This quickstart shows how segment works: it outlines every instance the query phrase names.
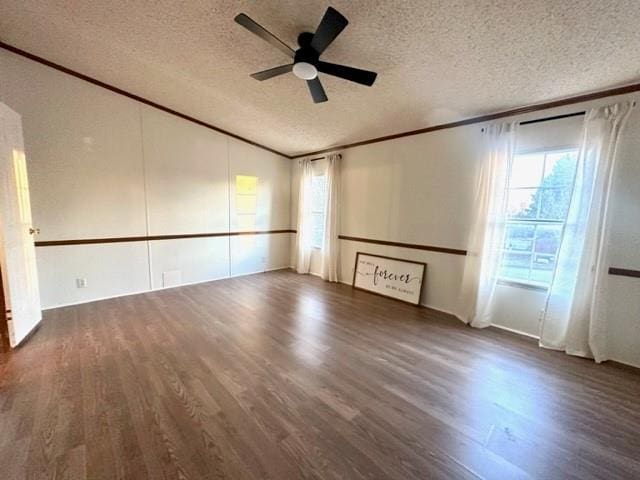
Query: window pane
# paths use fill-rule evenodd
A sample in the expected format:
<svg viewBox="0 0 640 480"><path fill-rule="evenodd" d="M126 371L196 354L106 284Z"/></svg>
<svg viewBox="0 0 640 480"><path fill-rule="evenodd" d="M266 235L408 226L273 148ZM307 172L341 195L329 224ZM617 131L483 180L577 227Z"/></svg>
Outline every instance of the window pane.
<svg viewBox="0 0 640 480"><path fill-rule="evenodd" d="M323 244L324 230L324 213L318 212L314 212L312 215L312 246L318 248L322 248Z"/></svg>
<svg viewBox="0 0 640 480"><path fill-rule="evenodd" d="M541 255L550 255L554 256L556 255L560 245L560 240L562 232L562 225L539 225L536 227L535 238L535 246L534 253Z"/></svg>
<svg viewBox="0 0 640 480"><path fill-rule="evenodd" d="M254 176L236 175L236 194L241 195L257 195L257 189L258 177Z"/></svg>
<svg viewBox="0 0 640 480"><path fill-rule="evenodd" d="M577 150L560 152L554 152L547 154L545 165L545 172L542 186L546 187L551 186L565 186L572 185L574 177L577 161Z"/></svg>
<svg viewBox="0 0 640 480"><path fill-rule="evenodd" d="M535 187L539 186L542 178L545 153L536 153L534 154L522 154L514 156L510 180L510 188L525 187Z"/></svg>
<svg viewBox="0 0 640 480"><path fill-rule="evenodd" d="M507 227L500 276L505 279L547 286L551 283L555 269L565 220L569 209L577 163L578 150L551 151L532 154L515 155L511 173L508 197L507 213L511 221L507 222Z"/></svg>
<svg viewBox="0 0 640 480"><path fill-rule="evenodd" d="M538 195L540 198L540 208L539 219L554 220L564 221L567 216L571 198L571 187L562 187L558 188L541 189Z"/></svg>
<svg viewBox="0 0 640 480"><path fill-rule="evenodd" d="M527 254L519 253L506 252L503 259L501 270L501 276L504 278L516 280L521 280L525 281L529 280L530 274L530 269L532 254L528 253Z"/></svg>
<svg viewBox="0 0 640 480"><path fill-rule="evenodd" d="M322 248L324 235L324 227L326 188L326 180L325 176L312 176L312 183L311 207L312 213L312 246L318 248Z"/></svg>
<svg viewBox="0 0 640 480"><path fill-rule="evenodd" d="M548 287L551 283L553 279L554 268L544 269L538 269L534 267L531 271L530 276L530 283L540 284L540 286L544 286Z"/></svg>
<svg viewBox="0 0 640 480"><path fill-rule="evenodd" d="M505 250L516 252L529 252L533 251L535 229L535 225L523 224L508 224L505 239Z"/></svg>
<svg viewBox="0 0 640 480"><path fill-rule="evenodd" d="M325 208L325 185L326 181L325 176L312 176L312 211L317 212L323 212Z"/></svg>
<svg viewBox="0 0 640 480"><path fill-rule="evenodd" d="M536 231L535 245L531 276L532 281L550 284L552 279L557 260L557 255L560 245L563 225L538 225Z"/></svg>
<svg viewBox="0 0 640 480"><path fill-rule="evenodd" d="M511 190L510 189L507 210L508 217L523 219L529 219L536 218L539 200L538 195L536 195L537 189L535 188L524 188Z"/></svg>

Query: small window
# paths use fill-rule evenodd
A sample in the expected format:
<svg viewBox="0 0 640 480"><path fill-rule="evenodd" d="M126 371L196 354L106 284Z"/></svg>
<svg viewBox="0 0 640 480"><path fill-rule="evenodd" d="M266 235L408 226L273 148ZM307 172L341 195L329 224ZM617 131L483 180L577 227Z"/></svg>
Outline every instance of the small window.
<svg viewBox="0 0 640 480"><path fill-rule="evenodd" d="M319 249L323 249L325 213L326 193L326 177L322 175L312 177L312 193L311 204L312 226L312 246Z"/></svg>
<svg viewBox="0 0 640 480"><path fill-rule="evenodd" d="M252 230L256 228L257 203L258 177L254 176L236 175L236 205L237 225L239 229L244 231L248 230Z"/></svg>
<svg viewBox="0 0 640 480"><path fill-rule="evenodd" d="M524 284L536 287L546 288L550 286L556 266L557 256L569 208L577 164L578 149L566 149L519 154L515 155L509 179L507 215L505 241L499 277L504 281Z"/></svg>

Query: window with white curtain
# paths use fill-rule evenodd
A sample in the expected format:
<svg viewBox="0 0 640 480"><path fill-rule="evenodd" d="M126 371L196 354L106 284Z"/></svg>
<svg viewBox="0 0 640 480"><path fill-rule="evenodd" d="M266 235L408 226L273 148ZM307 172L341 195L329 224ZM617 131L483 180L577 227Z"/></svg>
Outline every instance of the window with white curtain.
<svg viewBox="0 0 640 480"><path fill-rule="evenodd" d="M505 240L499 274L501 281L546 289L550 286L555 270L558 253L571 198L577 163L578 148L564 148L515 154L509 178L507 203L507 214Z"/></svg>
<svg viewBox="0 0 640 480"><path fill-rule="evenodd" d="M312 246L318 249L322 249L323 245L325 217L326 199L326 179L325 175L314 175L312 178L311 212L312 218Z"/></svg>

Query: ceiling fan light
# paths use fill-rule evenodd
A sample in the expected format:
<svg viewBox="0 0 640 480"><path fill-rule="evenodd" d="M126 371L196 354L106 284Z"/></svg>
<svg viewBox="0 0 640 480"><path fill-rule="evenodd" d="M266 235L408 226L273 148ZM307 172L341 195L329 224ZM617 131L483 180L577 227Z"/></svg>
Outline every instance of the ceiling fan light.
<svg viewBox="0 0 640 480"><path fill-rule="evenodd" d="M309 63L305 62L299 62L294 64L293 69L293 73L299 78L306 80L311 80L317 77L318 72L315 66Z"/></svg>

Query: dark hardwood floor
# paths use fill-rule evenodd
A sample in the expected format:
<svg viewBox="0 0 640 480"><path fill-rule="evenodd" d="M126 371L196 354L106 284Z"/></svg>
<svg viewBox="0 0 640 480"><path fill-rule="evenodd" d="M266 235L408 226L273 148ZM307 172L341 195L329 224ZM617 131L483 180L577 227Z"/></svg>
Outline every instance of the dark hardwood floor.
<svg viewBox="0 0 640 480"><path fill-rule="evenodd" d="M0 357L0 478L137 479L258 479L337 478L452 479L497 478L601 479L640 478L640 375L634 370L575 358L538 348L535 343L497 330L474 330L444 315L306 276L280 271L45 311L43 325L25 346Z"/></svg>

